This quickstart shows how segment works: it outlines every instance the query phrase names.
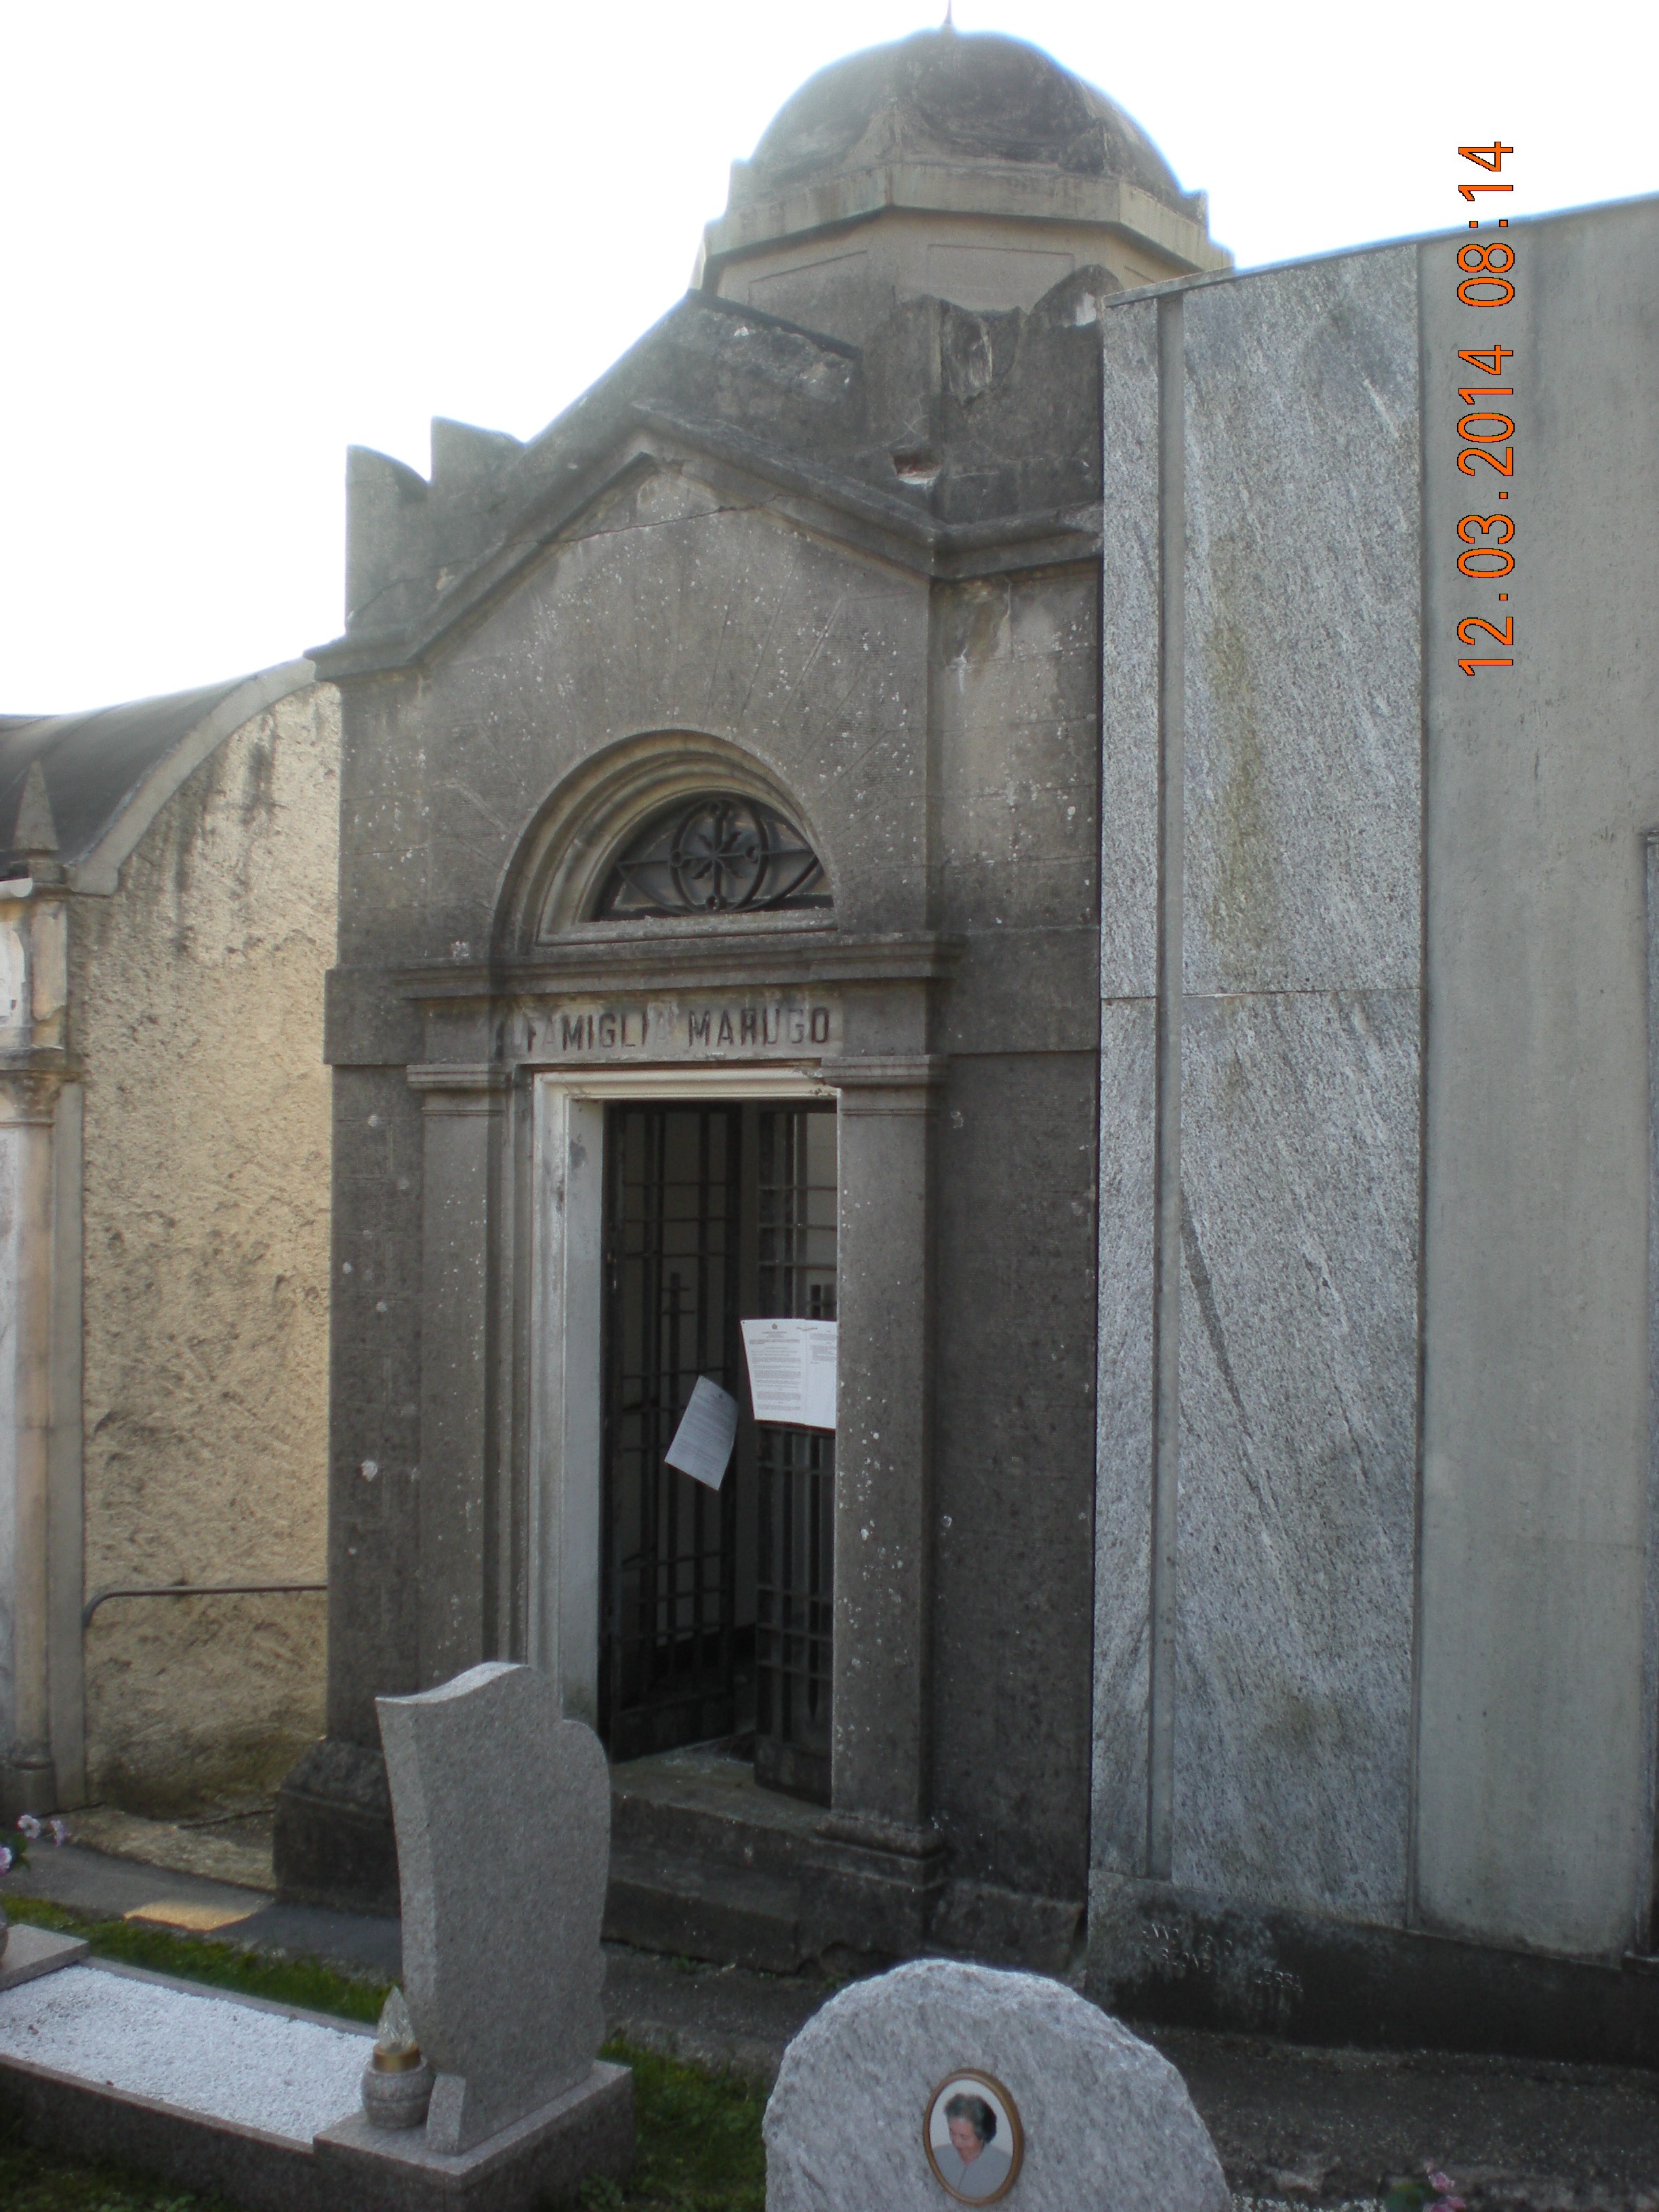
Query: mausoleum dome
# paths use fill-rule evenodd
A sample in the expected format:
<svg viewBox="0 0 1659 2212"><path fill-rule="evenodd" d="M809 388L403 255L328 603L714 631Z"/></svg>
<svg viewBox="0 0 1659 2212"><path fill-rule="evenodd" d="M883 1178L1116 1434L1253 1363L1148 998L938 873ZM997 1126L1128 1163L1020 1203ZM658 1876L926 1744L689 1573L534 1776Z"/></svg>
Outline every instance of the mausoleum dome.
<svg viewBox="0 0 1659 2212"><path fill-rule="evenodd" d="M1079 267L1104 268L1111 283L1127 287L1231 263L1208 239L1205 196L1185 191L1152 141L1115 103L1032 44L1000 34L961 34L948 27L854 55L822 70L785 103L748 161L734 162L727 212L707 228L696 281L702 288L856 341L901 300L930 294L977 310L1027 307Z"/></svg>
<svg viewBox="0 0 1659 2212"><path fill-rule="evenodd" d="M1073 174L1123 176L1183 215L1202 214L1197 197L1185 194L1158 150L1128 116L1105 95L1030 43L1000 34L961 34L947 29L923 33L842 59L818 72L785 104L763 137L741 178L743 198L754 198L866 167L879 150L926 161L946 158L1043 166Z"/></svg>

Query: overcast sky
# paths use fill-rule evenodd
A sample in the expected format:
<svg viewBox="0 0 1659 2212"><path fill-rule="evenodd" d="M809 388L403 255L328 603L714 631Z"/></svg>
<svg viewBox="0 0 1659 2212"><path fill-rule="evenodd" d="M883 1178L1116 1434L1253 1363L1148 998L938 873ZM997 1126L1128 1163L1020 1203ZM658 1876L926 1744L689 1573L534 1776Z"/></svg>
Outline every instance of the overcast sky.
<svg viewBox="0 0 1659 2212"><path fill-rule="evenodd" d="M724 207L728 168L800 81L837 56L939 22L944 0L844 0L835 9L770 0L635 0L610 7L556 0L13 0L0 17L0 711L61 711L210 682L292 657L340 628L344 447L362 442L425 468L434 413L532 435L568 404L685 289L702 222ZM1152 135L1187 186L1209 191L1212 233L1246 267L1462 222L1457 143L1503 137L1517 215L1659 190L1653 0L1345 8L1294 0L1189 0L1165 8L1070 0L958 0L958 28L1017 31L1105 89Z"/></svg>

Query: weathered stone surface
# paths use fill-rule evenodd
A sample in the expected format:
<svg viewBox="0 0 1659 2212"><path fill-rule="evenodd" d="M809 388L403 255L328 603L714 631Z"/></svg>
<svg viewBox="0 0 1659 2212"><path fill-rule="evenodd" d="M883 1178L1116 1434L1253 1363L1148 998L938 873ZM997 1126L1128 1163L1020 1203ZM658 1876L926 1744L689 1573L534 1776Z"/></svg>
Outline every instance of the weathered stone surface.
<svg viewBox="0 0 1659 2212"><path fill-rule="evenodd" d="M1102 998L1152 997L1157 988L1158 856L1160 608L1158 345L1156 301L1143 301L1113 308L1103 321L1103 420L1100 951Z"/></svg>
<svg viewBox="0 0 1659 2212"><path fill-rule="evenodd" d="M404 1985L423 2053L438 2073L425 2137L431 2150L458 2154L550 2101L588 2075L603 2033L600 1935L609 1848L610 1781L603 1749L583 1723L560 1720L551 1683L536 1669L491 1662L419 1696L378 1701L397 1828L403 1897Z"/></svg>
<svg viewBox="0 0 1659 2212"><path fill-rule="evenodd" d="M1231 2201L1218 2158L1175 2069L1120 2024L1061 1984L1035 1976L928 1960L846 1989L805 2027L787 2051L764 2121L769 2212L937 2212L947 2200L924 2151L924 2125L935 2090L954 2072L969 2068L993 2076L1012 2097L1023 2128L1025 2150L1012 2200L1026 2212L1225 2212Z"/></svg>
<svg viewBox="0 0 1659 2212"><path fill-rule="evenodd" d="M1126 1872L1139 1870L1146 1841L1152 1499L1156 1030L1155 1003L1146 997L1103 1006L1101 1054L1097 1446L1095 1521L1092 1838L1094 1863Z"/></svg>
<svg viewBox="0 0 1659 2212"><path fill-rule="evenodd" d="M1415 252L1403 246L1200 288L1185 301L1184 987L1188 993L1415 985L1420 945L1420 793L1418 366Z"/></svg>

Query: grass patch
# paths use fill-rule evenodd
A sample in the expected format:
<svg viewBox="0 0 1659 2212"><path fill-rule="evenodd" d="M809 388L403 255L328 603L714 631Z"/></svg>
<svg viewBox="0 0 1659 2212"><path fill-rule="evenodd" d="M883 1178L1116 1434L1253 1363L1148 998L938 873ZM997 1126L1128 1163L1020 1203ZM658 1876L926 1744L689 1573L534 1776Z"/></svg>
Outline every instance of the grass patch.
<svg viewBox="0 0 1659 2212"><path fill-rule="evenodd" d="M761 2124L766 2093L731 2074L717 2075L615 2039L605 2046L604 2055L634 2069L636 2130L636 2161L629 2182L623 2188L599 2180L588 2183L580 2199L586 2212L764 2212L765 2190Z"/></svg>
<svg viewBox="0 0 1659 2212"><path fill-rule="evenodd" d="M766 2094L743 2079L704 2069L612 2039L602 2055L634 2069L637 2160L628 2185L589 2182L580 2199L584 2212L764 2212L764 2159L760 2131ZM222 1989L359 2021L374 2021L385 1996L386 1985L339 1971L315 1960L243 1950L222 1940L191 1936L123 1920L90 1919L42 1900L9 1897L5 1907L10 1918L85 1938L95 1956ZM131 2173L87 2165L28 2146L0 2129L0 2203L7 2212L231 2212L221 2200L201 2198Z"/></svg>
<svg viewBox="0 0 1659 2212"><path fill-rule="evenodd" d="M8 1898L4 1905L9 1918L85 1938L94 1956L302 2008L372 2024L377 2020L388 1985L337 1970L315 1959L247 1950L223 1940L180 1935L156 1926L119 1919L90 1919L40 1899Z"/></svg>
<svg viewBox="0 0 1659 2212"><path fill-rule="evenodd" d="M0 2120L0 2201L9 2212L234 2212L223 2200L183 2193L176 2188L124 2170L81 2163L23 2143L9 2124Z"/></svg>

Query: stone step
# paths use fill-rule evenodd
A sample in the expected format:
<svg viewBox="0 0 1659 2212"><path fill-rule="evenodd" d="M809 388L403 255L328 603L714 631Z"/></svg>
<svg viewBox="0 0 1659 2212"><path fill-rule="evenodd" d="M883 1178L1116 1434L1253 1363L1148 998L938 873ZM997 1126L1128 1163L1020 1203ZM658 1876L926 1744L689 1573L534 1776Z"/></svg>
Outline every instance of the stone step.
<svg viewBox="0 0 1659 2212"><path fill-rule="evenodd" d="M817 1832L823 1808L759 1786L746 1762L693 1750L635 1760L612 1769L612 1847L656 1854L744 1874L799 1880L810 1861L823 1857L823 1847Z"/></svg>
<svg viewBox="0 0 1659 2212"><path fill-rule="evenodd" d="M606 1939L652 1951L783 1973L794 1972L805 1962L799 1882L785 1877L613 1844L604 1931Z"/></svg>

